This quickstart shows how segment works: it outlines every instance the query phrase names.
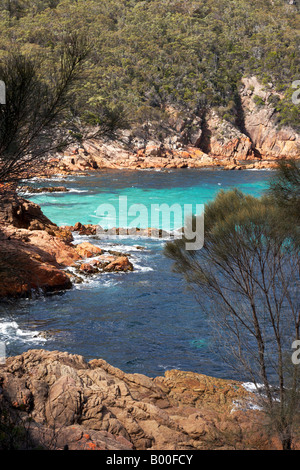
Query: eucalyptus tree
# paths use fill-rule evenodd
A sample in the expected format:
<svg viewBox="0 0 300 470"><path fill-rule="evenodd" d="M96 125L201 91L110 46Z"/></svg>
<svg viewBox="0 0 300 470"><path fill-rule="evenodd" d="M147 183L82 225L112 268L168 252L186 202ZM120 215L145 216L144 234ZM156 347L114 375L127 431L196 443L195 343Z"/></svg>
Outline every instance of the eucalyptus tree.
<svg viewBox="0 0 300 470"><path fill-rule="evenodd" d="M276 431L281 441L283 449L292 449L293 438L299 424L300 400L300 366L292 362L292 343L300 338L300 250L297 224L291 222L289 217L285 218L284 211L275 201L274 197L265 196L258 199L235 190L227 192L220 192L214 201L207 204L205 208L205 238L203 250L197 251L185 251L185 238L167 243L166 254L175 261L174 269L183 275L196 296L203 310L204 304L211 322L216 328L216 343L222 356L228 359L232 367L238 370L240 377L255 384L258 403L264 412L272 429Z"/></svg>

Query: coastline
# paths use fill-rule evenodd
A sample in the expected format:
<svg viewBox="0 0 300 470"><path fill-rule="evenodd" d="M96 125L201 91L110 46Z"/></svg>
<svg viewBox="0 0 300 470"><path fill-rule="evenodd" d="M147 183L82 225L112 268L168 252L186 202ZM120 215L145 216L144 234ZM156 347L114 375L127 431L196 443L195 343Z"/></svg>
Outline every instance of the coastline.
<svg viewBox="0 0 300 470"><path fill-rule="evenodd" d="M300 0L213 2L83 0L11 0L0 2L1 45L0 91L0 450L98 450L100 465L165 465L202 463L199 451L234 450L300 450L300 190L300 71L299 50Z"/></svg>
<svg viewBox="0 0 300 470"><path fill-rule="evenodd" d="M92 172L104 169L135 170L133 171L158 170L193 169L211 169L229 171L275 169L280 159L284 159L287 157L282 156L277 159L274 156L257 158L245 156L232 156L229 157L220 155L216 156L206 154L196 147L186 147L181 150L175 150L168 148L163 148L158 145L148 147L144 150L129 150L118 142L109 142L107 145L100 141L87 141L79 145L70 147L64 152L48 159L46 175L50 177L58 174L65 175L69 175L78 174L83 176L87 171Z"/></svg>
<svg viewBox="0 0 300 470"><path fill-rule="evenodd" d="M35 292L49 293L70 289L73 283L81 283L83 276L88 276L100 272L127 272L135 269L125 253L119 253L107 252L88 242L73 244L72 227L59 227L48 219L43 213L38 205L17 196L2 201L0 209L0 220L1 224L0 237L0 298L21 297L30 297ZM14 264L14 259L18 259L18 266Z"/></svg>
<svg viewBox="0 0 300 470"><path fill-rule="evenodd" d="M66 446L71 450L202 450L210 448L224 450L237 449L276 448L276 441L269 440L262 430L257 428L257 423L263 419L260 413L253 405L256 397L239 382L214 378L195 373L175 370L167 371L164 376L153 378L140 374L127 374L100 359L87 362L80 356L57 351L30 350L21 355L7 358L6 363L0 366L0 377L1 387L0 402L11 416L19 417L18 426L23 425L32 446L63 450ZM30 425L25 426L30 416Z"/></svg>

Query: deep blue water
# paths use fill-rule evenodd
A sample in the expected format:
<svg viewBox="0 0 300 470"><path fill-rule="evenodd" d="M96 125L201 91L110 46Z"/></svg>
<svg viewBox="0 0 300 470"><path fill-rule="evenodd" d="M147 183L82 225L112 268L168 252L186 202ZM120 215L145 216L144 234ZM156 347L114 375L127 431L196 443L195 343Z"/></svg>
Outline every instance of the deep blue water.
<svg viewBox="0 0 300 470"><path fill-rule="evenodd" d="M8 354L16 354L31 348L43 348L51 350L62 350L82 355L88 359L101 357L113 365L127 372L137 372L152 376L161 375L166 369L177 368L231 379L234 374L213 347L213 335L207 318L180 276L172 272L172 262L163 255L164 242L147 239L128 239L108 241L92 239L92 243L129 253L136 270L131 273L95 275L89 282L80 285L65 293L42 298L0 304L0 340L6 341ZM71 177L66 180L35 182L39 186L65 185L72 190L68 193L43 194L30 198L42 206L44 213L59 225L69 225L79 221L83 223L98 223L95 214L98 206L104 202L117 204L118 196L128 196L128 204L141 203L148 207L153 203L203 204L214 198L219 190L235 187L258 197L267 185L272 172L260 171L248 171L236 172L205 170L141 171L118 171L110 170L84 177ZM36 335L42 331L47 331L51 336L45 340ZM138 250L136 246L143 246L145 250ZM80 237L80 242L89 239Z"/></svg>

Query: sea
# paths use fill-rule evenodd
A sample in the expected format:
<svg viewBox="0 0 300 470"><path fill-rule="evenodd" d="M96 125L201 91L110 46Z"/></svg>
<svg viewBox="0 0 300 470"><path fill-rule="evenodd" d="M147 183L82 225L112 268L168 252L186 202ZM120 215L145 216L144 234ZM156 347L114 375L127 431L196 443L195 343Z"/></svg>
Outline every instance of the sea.
<svg viewBox="0 0 300 470"><path fill-rule="evenodd" d="M85 279L82 284L75 285L71 290L45 296L40 292L33 292L30 299L4 301L0 302L0 341L5 342L7 355L17 355L29 349L59 350L81 355L87 360L101 358L128 373L141 373L152 377L162 375L169 369L185 370L222 378L238 378L222 355L222 350L215 348L215 331L211 325L209 312L210 306L205 306L195 299L194 295L180 275L173 271L173 262L164 255L165 240L134 236L106 238L74 235L74 243L88 241L105 249L127 253L135 268L133 272L97 274ZM151 217L151 210L163 204L182 208L182 221L174 218L169 222L159 219L157 228L174 231L184 224L185 208L195 213L197 209L215 198L219 191L236 188L255 197L261 196L268 186L273 171L260 170L228 171L213 169L136 170L119 170L103 170L83 176L57 176L50 179L34 180L29 183L35 187L66 186L70 191L35 194L24 194L26 198L40 205L45 215L60 226L73 225L77 222L113 226L124 226L124 213L120 213L120 201L129 208L130 217L127 223L138 223L141 228L155 225Z"/></svg>

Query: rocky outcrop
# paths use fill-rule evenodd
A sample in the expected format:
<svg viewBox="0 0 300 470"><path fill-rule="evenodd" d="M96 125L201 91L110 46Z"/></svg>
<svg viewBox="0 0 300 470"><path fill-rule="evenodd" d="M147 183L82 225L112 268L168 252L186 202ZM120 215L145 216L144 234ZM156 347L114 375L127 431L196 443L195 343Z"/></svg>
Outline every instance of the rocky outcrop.
<svg viewBox="0 0 300 470"><path fill-rule="evenodd" d="M82 282L82 278L76 277L73 272L65 268L76 268L85 274L92 274L101 272L109 265L108 272L126 272L134 269L126 256L120 259L120 254L113 256L102 265L99 260L100 267L79 269L85 259L101 257L103 249L86 242L76 246L72 244L73 238L71 230L63 227L59 228L44 215L38 205L18 197L1 200L0 207L0 297L11 297L30 296L33 291L50 292L68 289L72 287L72 282Z"/></svg>
<svg viewBox="0 0 300 470"><path fill-rule="evenodd" d="M169 118L169 122L164 130L165 137L158 141L154 127L151 131L151 123L146 125L150 134L144 139L136 137L135 132L126 130L118 133L115 140L95 139L87 140L80 145L71 147L51 161L56 172L66 173L71 172L81 172L103 168L114 169L161 169L184 168L221 167L235 169L260 168L273 168L277 159L283 158L300 158L300 135L288 126L279 129L274 106L274 97L281 97L276 91L271 83L263 87L256 77L244 77L242 81L239 97L239 107L236 125L224 119L213 109L209 109L201 115L193 118L183 117L181 113L169 107L167 111Z"/></svg>
<svg viewBox="0 0 300 470"><path fill-rule="evenodd" d="M66 233L70 233L75 232L82 236L86 236L95 235L107 237L122 236L129 236L136 235L140 237L170 238L172 234L162 229L152 228L143 228L135 227L129 228L115 227L107 229L108 228L104 228L97 224L96 225L90 224L83 225L82 223L78 222L73 226L69 226L61 227L60 230Z"/></svg>
<svg viewBox="0 0 300 470"><path fill-rule="evenodd" d="M30 295L33 290L48 292L71 288L72 284L68 274L61 269L64 267L74 263L79 258L74 249L58 238L44 231L40 230L37 232L25 229L16 229L11 226L1 227L0 236L1 240L0 245L0 297L11 297L26 296Z"/></svg>
<svg viewBox="0 0 300 470"><path fill-rule="evenodd" d="M100 359L87 362L81 357L63 352L51 352L40 350L31 350L19 356L8 358L6 364L0 367L0 406L8 411L12 417L18 415L20 422L25 426L30 416L31 424L25 429L33 444L48 448L93 449L132 449L175 450L264 448L270 447L259 426L261 418L260 413L251 411L234 411L235 402L243 403L245 409L249 395L239 382L217 379L190 372L171 370L163 377L151 378L138 374L127 374Z"/></svg>
<svg viewBox="0 0 300 470"><path fill-rule="evenodd" d="M231 160L245 160L253 158L253 145L251 139L243 133L235 126L229 122L221 119L215 111L210 111L206 118L206 131L209 136L206 144L208 152L218 160L226 159Z"/></svg>
<svg viewBox="0 0 300 470"><path fill-rule="evenodd" d="M41 187L37 188L32 186L22 186L19 190L19 192L23 194L26 193L34 194L49 193L62 193L69 192L69 191L65 186L45 187Z"/></svg>
<svg viewBox="0 0 300 470"><path fill-rule="evenodd" d="M159 143L149 143L145 148L129 150L122 141L106 142L102 140L91 140L86 142L78 149L72 148L65 152L61 158L58 166L56 170L60 172L90 170L107 168L110 169L117 169L121 168L128 169L159 169L163 168L167 169L180 168L199 168L209 166L213 163L213 159L197 148L193 147L185 147L175 151L172 147L162 145Z"/></svg>
<svg viewBox="0 0 300 470"><path fill-rule="evenodd" d="M265 89L259 82L256 77L249 77L242 80L243 86L241 93L241 99L245 131L251 140L255 156L264 159L295 158L300 158L300 135L292 129L288 127L278 128L274 105L272 105L272 98L275 96L281 97L278 93L274 91L271 84Z"/></svg>
<svg viewBox="0 0 300 470"><path fill-rule="evenodd" d="M0 297L17 296L26 296L33 290L42 290L46 292L70 288L72 286L69 276L61 269L74 263L79 257L72 246L63 239L69 237L69 235L61 233L58 227L45 217L38 205L17 197L1 199L0 210Z"/></svg>
<svg viewBox="0 0 300 470"><path fill-rule="evenodd" d="M120 256L113 260L105 267L105 271L108 272L124 272L133 271L133 267L132 263L128 260L128 257L124 256Z"/></svg>
<svg viewBox="0 0 300 470"><path fill-rule="evenodd" d="M215 122L223 123L209 140L210 153L208 154L198 148L189 146L179 149L175 149L155 144L148 146L144 149L128 151L121 142L106 143L100 140L88 141L83 144L84 150L89 149L88 155L84 157L84 169L81 162L79 166L77 156L70 158L68 151L58 159L58 166L53 168L53 173L77 173L82 170L89 171L104 169L127 169L134 170L157 169L165 170L191 168L220 168L229 169L276 168L276 156L272 156L274 161L262 161L262 155L254 149L251 139L233 126L219 118L216 114L212 113L207 125L214 126ZM227 133L222 133L223 126L227 129Z"/></svg>
<svg viewBox="0 0 300 470"><path fill-rule="evenodd" d="M19 196L8 196L10 197L1 196L0 207L0 220L1 224L11 225L17 228L32 230L38 230L36 229L56 231L57 226L50 221L42 212L40 207L32 202L18 197Z"/></svg>

